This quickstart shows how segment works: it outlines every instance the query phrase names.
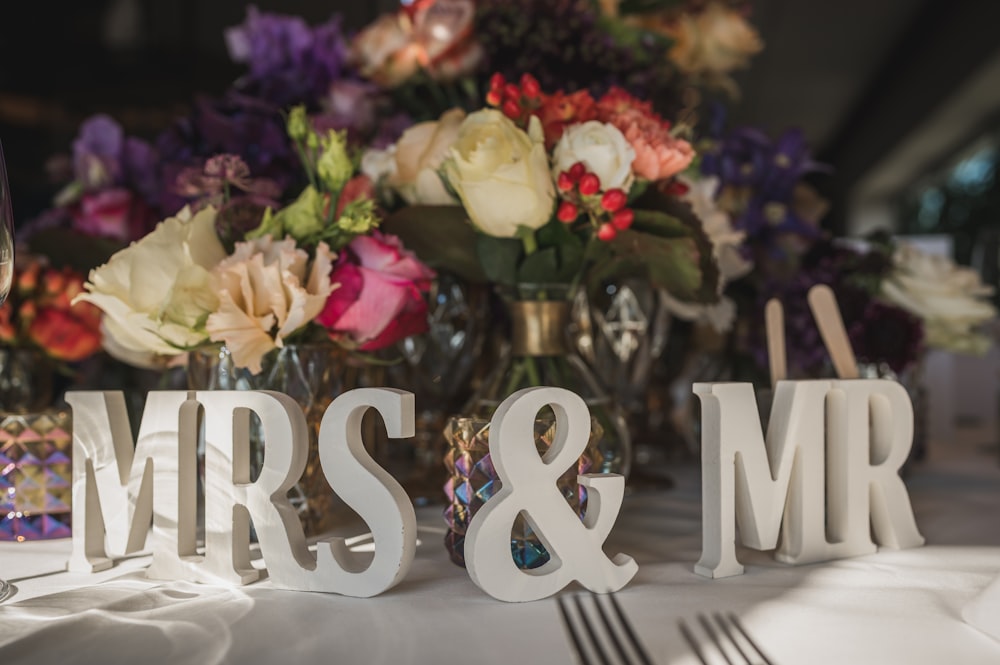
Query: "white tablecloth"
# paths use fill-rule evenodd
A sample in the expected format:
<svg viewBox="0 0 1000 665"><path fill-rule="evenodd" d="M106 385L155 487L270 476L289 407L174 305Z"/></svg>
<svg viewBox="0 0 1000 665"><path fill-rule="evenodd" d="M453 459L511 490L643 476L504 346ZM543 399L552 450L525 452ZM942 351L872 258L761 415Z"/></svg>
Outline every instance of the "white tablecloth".
<svg viewBox="0 0 1000 665"><path fill-rule="evenodd" d="M506 604L487 597L446 556L439 508L421 510L421 545L410 575L395 589L373 600L275 590L265 581L238 589L145 580L142 569L149 559L141 556L123 561L112 570L92 575L61 573L69 542L0 543L0 575L15 581L17 595L0 606L0 663L173 663L182 664L243 663L488 664L576 662L561 624L555 598L526 604ZM606 551L630 553L640 564L639 574L618 597L657 664L698 662L678 631L678 619L691 619L700 611L734 611L775 663L783 665L1000 664L1000 643L961 621L961 609L1000 572L1000 476L995 447L935 448L930 461L914 470L908 480L918 523L927 539L926 547L796 568L775 563L768 554L741 550L748 571L743 576L715 581L697 577L691 570L700 550L699 475L694 467L676 470L677 487L667 492L638 492L629 497Z"/></svg>

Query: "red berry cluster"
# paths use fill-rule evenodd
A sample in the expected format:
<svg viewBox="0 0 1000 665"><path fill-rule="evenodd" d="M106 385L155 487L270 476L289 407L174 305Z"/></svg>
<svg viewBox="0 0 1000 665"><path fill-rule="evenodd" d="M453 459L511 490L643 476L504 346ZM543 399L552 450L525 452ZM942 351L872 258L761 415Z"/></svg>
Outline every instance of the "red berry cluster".
<svg viewBox="0 0 1000 665"><path fill-rule="evenodd" d="M510 119L520 124L526 124L528 119L542 104L542 93L538 81L531 75L526 73L521 76L520 85L507 81L501 73L494 73L490 80L490 89L486 96L487 103L498 108Z"/></svg>
<svg viewBox="0 0 1000 665"><path fill-rule="evenodd" d="M579 216L582 208L589 213L593 224L597 227L597 236L601 241L609 242L614 239L619 231L624 231L632 225L634 218L634 211L626 207L627 201L627 193L618 187L601 193L601 183L597 175L588 171L582 162L577 162L568 170L558 174L557 185L563 197L556 214L558 220L571 225Z"/></svg>

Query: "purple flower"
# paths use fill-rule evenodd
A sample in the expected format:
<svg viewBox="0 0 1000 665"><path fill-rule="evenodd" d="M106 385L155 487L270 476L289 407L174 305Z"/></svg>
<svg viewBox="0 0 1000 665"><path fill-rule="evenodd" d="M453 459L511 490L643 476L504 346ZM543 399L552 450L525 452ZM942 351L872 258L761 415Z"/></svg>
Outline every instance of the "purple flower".
<svg viewBox="0 0 1000 665"><path fill-rule="evenodd" d="M733 213L736 228L747 232L749 238L769 240L778 234L793 233L812 238L819 236L814 223L797 214L792 204L794 192L805 174L827 168L812 160L803 133L797 129L790 129L774 140L755 127L743 127L707 140L702 150L701 170L705 174L720 178L719 194L726 209ZM721 114L716 113L711 124L714 132L719 130Z"/></svg>
<svg viewBox="0 0 1000 665"><path fill-rule="evenodd" d="M73 161L75 179L87 190L96 190L120 182L122 174L121 156L124 143L124 133L120 125L108 116L103 114L91 117L82 124L77 137L73 144Z"/></svg>
<svg viewBox="0 0 1000 665"><path fill-rule="evenodd" d="M255 176L272 180L281 191L288 187L297 173L301 170L296 161L278 109L262 100L232 92L222 98L199 98L189 116L180 119L158 138L157 146L164 163L162 176L164 185L162 208L163 214L173 214L187 201L174 190L177 179L184 170L191 167L201 169L206 159L221 153L239 156Z"/></svg>
<svg viewBox="0 0 1000 665"><path fill-rule="evenodd" d="M338 16L331 19L326 23L311 29L300 17L261 12L253 5L247 9L245 23L226 30L225 37L230 56L235 62L248 64L249 74L237 85L245 92L271 101L281 107L303 102L312 103L325 93L330 84L341 77L347 55L347 45L342 33Z"/></svg>
<svg viewBox="0 0 1000 665"><path fill-rule="evenodd" d="M861 316L852 322L848 331L850 340L856 355L861 362L878 363L885 363L898 375L905 371L920 355L923 349L924 335L923 325L919 318L894 305L879 301L870 301Z"/></svg>
<svg viewBox="0 0 1000 665"><path fill-rule="evenodd" d="M808 291L816 284L827 284L833 289L856 355L863 362L885 362L895 371L901 371L918 358L922 346L923 330L920 321L896 307L877 300L876 295L882 278L891 265L888 255L878 248L865 252L827 242L819 242L802 259L801 265L781 275L775 275L765 281L759 289L745 340L753 357L762 368L768 366L763 317L764 306L771 297L781 300L784 310L788 368L791 377L814 376L828 372L829 357L807 302Z"/></svg>
<svg viewBox="0 0 1000 665"><path fill-rule="evenodd" d="M107 115L95 115L81 125L79 133L73 144L73 164L74 178L84 191L92 192L111 187L123 186L137 190L149 203L155 203L158 196L157 157L152 147L146 142L134 137L126 137L121 126Z"/></svg>

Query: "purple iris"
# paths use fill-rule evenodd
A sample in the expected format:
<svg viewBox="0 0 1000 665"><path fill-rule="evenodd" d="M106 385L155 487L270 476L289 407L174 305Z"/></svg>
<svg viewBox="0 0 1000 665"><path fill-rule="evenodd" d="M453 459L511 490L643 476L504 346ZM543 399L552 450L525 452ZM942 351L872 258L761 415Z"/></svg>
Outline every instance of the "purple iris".
<svg viewBox="0 0 1000 665"><path fill-rule="evenodd" d="M126 186L136 189L148 202L155 202L158 196L157 159L156 153L148 143L133 137L126 137L121 126L107 115L96 115L86 120L81 126L78 135L73 144L73 167L75 180L87 191L95 191L114 186Z"/></svg>
<svg viewBox="0 0 1000 665"><path fill-rule="evenodd" d="M248 64L249 74L237 84L245 92L268 100L281 107L301 103L315 103L326 91L330 84L342 76L349 47L342 33L339 17L334 17L324 24L312 28L300 17L262 12L252 5L248 10L244 23L226 30L225 37L230 56L235 62Z"/></svg>
<svg viewBox="0 0 1000 665"><path fill-rule="evenodd" d="M704 174L720 178L720 194L740 203L735 213L735 225L746 232L751 239L785 233L794 233L809 237L817 237L817 230L813 224L797 215L791 203L796 186L807 173L822 170L826 167L812 160L803 133L797 129L790 129L774 140L756 127L742 127L708 140L702 151L701 169ZM712 129L717 130L721 122L712 122Z"/></svg>

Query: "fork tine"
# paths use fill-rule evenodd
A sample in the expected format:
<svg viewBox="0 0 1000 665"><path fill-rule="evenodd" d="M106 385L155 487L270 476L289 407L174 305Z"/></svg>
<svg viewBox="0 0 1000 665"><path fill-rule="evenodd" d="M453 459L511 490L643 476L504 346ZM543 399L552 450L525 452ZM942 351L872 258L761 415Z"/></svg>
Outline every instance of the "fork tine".
<svg viewBox="0 0 1000 665"><path fill-rule="evenodd" d="M631 624L617 600L614 594L608 594L607 597L611 604L618 619L620 625L628 638L633 649L638 656L643 665L653 665L653 662L641 641L640 641ZM595 595L595 601L606 624L610 626L609 618L605 613L604 608ZM624 651L619 644L617 638L615 638L616 646L618 646L619 650Z"/></svg>
<svg viewBox="0 0 1000 665"><path fill-rule="evenodd" d="M735 614L730 613L726 616L732 624L742 635L758 654L764 665L774 665L772 661L765 655L756 642L750 636L743 626L741 622Z"/></svg>
<svg viewBox="0 0 1000 665"><path fill-rule="evenodd" d="M702 665L710 665L700 647L692 632L683 619L679 619L678 624L681 633L685 640L691 648Z"/></svg>
<svg viewBox="0 0 1000 665"><path fill-rule="evenodd" d="M717 632L705 614L698 613L697 618L699 622L719 653L721 654L728 665L736 665L729 656L722 643Z"/></svg>
<svg viewBox="0 0 1000 665"><path fill-rule="evenodd" d="M599 638L594 625L589 618L581 600L581 595L577 594L572 597L577 611L582 620L591 644L594 648L602 665L612 665L612 661Z"/></svg>
<svg viewBox="0 0 1000 665"><path fill-rule="evenodd" d="M730 614L725 616L717 612L712 615L715 621L728 640L735 648L743 659L749 665L753 665L752 659L744 650L734 636L729 625L726 621L728 619L732 620L735 615Z"/></svg>
<svg viewBox="0 0 1000 665"><path fill-rule="evenodd" d="M580 662L584 665L589 665L589 659L587 655L587 651L584 646L582 637L570 615L567 605L569 601L561 595L558 599L558 605L563 623L570 637L573 646Z"/></svg>

